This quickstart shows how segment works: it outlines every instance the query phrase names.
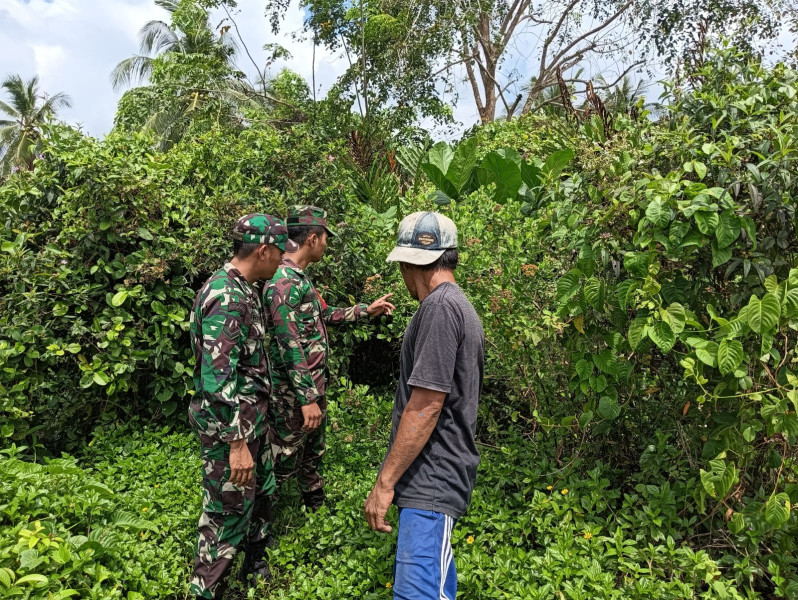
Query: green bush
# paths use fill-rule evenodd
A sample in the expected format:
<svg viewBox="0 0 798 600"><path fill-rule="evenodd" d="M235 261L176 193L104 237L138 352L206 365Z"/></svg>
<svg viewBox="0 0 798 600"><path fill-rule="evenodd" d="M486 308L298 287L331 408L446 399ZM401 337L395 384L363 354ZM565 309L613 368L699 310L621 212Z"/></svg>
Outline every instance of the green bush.
<svg viewBox="0 0 798 600"><path fill-rule="evenodd" d="M82 467L73 457L46 460L40 464L21 461L18 457L23 448L4 450L0 465L0 587L3 597L17 598L158 598L175 597L187 589L194 530L200 506L198 449L192 435L171 433L167 428L142 429L137 421L118 431L97 431L86 450L92 468Z"/></svg>
<svg viewBox="0 0 798 600"><path fill-rule="evenodd" d="M188 318L196 288L229 257L231 245L228 233L238 215L259 211L283 213L287 202L314 200L332 211L332 216L345 222L343 192L329 181L329 171L336 168L327 158L335 145L315 143L297 131L289 152L284 135L264 124L234 136L216 130L164 153L153 153L150 139L137 135L113 134L101 142L56 125L47 134L43 155L32 172L20 172L0 186L0 206L7 215L0 254L0 434L16 441L34 433L51 448L74 446L84 428L99 418L112 419L121 414L171 415L187 404L193 364L187 336ZM347 302L373 273L360 252L373 237L367 228L363 234L349 227L329 266L345 270L327 284L327 300ZM354 205L355 216L369 207ZM355 338L338 340L350 347Z"/></svg>

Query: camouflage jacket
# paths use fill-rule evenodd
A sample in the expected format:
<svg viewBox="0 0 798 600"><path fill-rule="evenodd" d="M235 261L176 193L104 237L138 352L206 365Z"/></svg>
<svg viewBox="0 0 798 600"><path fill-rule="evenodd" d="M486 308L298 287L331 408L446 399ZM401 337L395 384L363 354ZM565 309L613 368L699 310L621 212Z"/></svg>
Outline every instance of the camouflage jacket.
<svg viewBox="0 0 798 600"><path fill-rule="evenodd" d="M296 396L302 406L313 402L325 395L327 357L329 349L329 343L326 325L357 321L368 317L366 303L346 308L328 307L303 271L290 258L284 258L273 278L264 288L264 309L267 328L270 335L269 353L274 367L272 376L276 398L288 394Z"/></svg>
<svg viewBox="0 0 798 600"><path fill-rule="evenodd" d="M266 418L271 387L268 359L265 348L265 329L259 293L229 261L206 282L197 295L190 318L190 336L195 358L194 377L195 393L189 406L189 420L203 442L229 442L245 438L248 443L267 432Z"/></svg>

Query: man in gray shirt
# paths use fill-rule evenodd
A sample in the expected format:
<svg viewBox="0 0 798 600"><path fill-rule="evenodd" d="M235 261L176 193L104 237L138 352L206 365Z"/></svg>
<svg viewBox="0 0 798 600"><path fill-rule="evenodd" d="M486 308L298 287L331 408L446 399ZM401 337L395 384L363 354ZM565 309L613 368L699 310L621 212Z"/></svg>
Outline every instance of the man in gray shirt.
<svg viewBox="0 0 798 600"><path fill-rule="evenodd" d="M389 533L392 529L385 516L392 501L399 509L399 526L394 575L394 600L454 600L456 592L456 573L450 541L453 524L468 508L479 461L475 440L477 408L483 380L484 332L476 312L455 281L453 272L458 262L456 226L449 218L435 212L417 212L406 217L399 226L398 243L387 259L398 263L407 289L420 304L405 333L401 352L399 381L395 400L389 449L375 484L364 506L369 527L377 531Z"/></svg>

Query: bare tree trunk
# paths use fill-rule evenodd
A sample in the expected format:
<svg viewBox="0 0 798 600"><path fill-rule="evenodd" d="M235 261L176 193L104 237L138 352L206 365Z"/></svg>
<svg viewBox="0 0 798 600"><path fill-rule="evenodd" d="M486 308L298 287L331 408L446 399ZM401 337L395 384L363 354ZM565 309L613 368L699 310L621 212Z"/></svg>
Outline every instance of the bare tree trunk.
<svg viewBox="0 0 798 600"><path fill-rule="evenodd" d="M629 12L634 0L627 0L612 14L595 24L592 29L563 37L562 33L569 30L573 20L583 15L583 0L570 0L562 6L562 11L549 20L533 14L531 0L512 0L507 3L505 12L494 11L496 4L490 0L457 0L459 14L471 16L462 20L460 27L459 59L464 61L468 80L482 124L494 121L500 100L510 119L522 105L521 114L527 113L533 108L535 101L546 88L557 83L557 71L568 71L591 53L606 53L619 42L612 37L611 27ZM524 99L512 94L507 98L508 88L515 82L501 83L504 78L500 72L501 60L512 38L522 30L527 20L542 30L540 37L543 41L536 75Z"/></svg>
<svg viewBox="0 0 798 600"><path fill-rule="evenodd" d="M512 107L505 96L505 90L497 79L500 60L518 25L529 17L528 12L532 0L513 0L504 15L495 15L481 7L476 8L477 13L473 22L465 21L460 33L461 42L460 55L468 58L465 63L467 75L482 124L495 120L498 103L500 99L509 113ZM470 4L470 0L460 0L462 12L476 10ZM494 32L494 23L498 30Z"/></svg>

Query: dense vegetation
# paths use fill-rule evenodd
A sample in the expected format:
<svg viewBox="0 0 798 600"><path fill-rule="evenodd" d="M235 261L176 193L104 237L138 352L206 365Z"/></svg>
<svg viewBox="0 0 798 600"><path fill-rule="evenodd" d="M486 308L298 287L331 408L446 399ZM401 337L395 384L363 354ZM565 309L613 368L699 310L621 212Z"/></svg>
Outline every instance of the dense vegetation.
<svg viewBox="0 0 798 600"><path fill-rule="evenodd" d="M477 429L483 462L471 508L453 537L462 598L593 599L798 598L798 451L798 241L795 209L798 196L798 72L783 64L765 66L747 50L703 48L686 78L668 87L666 106L655 113L616 90L576 108L567 86L547 90L560 99L518 118L476 126L457 143L432 143L424 131L392 113L388 95L365 117L339 111L343 87L314 102L304 81L290 72L248 88L230 59L235 47L209 29L207 13L189 1L169 2L172 24L147 26L170 42L159 56L119 66L117 80L150 79L121 98L114 131L98 140L48 118L19 78L20 105L33 117L13 133L22 157L0 186L0 473L0 593L17 598L185 598L200 500L198 448L185 420L193 362L187 339L188 311L196 290L230 253L229 229L237 216L250 211L284 212L287 203L310 202L328 209L340 232L313 274L331 305L394 292L398 309L391 319L334 331L328 462L329 502L317 515L303 512L293 483L280 492L273 582L240 595L280 598L390 598L392 537L371 533L362 517L362 506L386 447L399 342L414 307L396 269L384 263L401 216L418 209L440 209L457 222L462 260L456 276L482 318L487 337L486 380Z"/></svg>

